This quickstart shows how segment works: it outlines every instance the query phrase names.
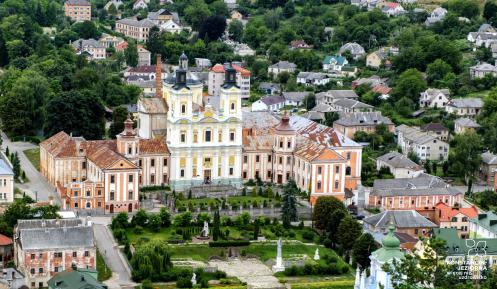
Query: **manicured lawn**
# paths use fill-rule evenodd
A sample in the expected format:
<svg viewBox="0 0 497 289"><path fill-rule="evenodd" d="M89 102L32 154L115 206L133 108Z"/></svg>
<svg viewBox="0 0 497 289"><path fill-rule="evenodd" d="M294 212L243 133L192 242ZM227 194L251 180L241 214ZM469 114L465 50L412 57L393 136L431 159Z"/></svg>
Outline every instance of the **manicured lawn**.
<svg viewBox="0 0 497 289"><path fill-rule="evenodd" d="M109 279L112 275L112 271L108 267L105 262L103 256L99 253L101 252L97 251L97 263L98 281L100 281L101 282Z"/></svg>
<svg viewBox="0 0 497 289"><path fill-rule="evenodd" d="M31 149L25 150L23 151L26 156L33 165L39 172L40 168L40 149L38 148L33 148L35 149Z"/></svg>

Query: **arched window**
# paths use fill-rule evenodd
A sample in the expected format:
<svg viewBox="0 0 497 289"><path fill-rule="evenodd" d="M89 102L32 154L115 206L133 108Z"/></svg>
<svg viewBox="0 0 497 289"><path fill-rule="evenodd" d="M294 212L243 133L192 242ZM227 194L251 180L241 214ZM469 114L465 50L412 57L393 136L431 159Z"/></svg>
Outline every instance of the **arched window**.
<svg viewBox="0 0 497 289"><path fill-rule="evenodd" d="M351 167L349 166L347 167L346 168L346 175L351 175Z"/></svg>
<svg viewBox="0 0 497 289"><path fill-rule="evenodd" d="M337 181L336 180L334 185L335 189L338 189L339 187L339 182Z"/></svg>

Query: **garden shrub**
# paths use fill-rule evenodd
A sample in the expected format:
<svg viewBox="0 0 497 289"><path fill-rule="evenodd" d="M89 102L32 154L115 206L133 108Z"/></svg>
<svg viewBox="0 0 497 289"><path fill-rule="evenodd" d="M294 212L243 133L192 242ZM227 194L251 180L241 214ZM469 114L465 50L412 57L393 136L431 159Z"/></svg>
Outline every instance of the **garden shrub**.
<svg viewBox="0 0 497 289"><path fill-rule="evenodd" d="M302 238L305 240L309 241L313 241L316 235L313 231L312 231L307 230L302 233Z"/></svg>
<svg viewBox="0 0 497 289"><path fill-rule="evenodd" d="M176 283L176 287L179 288L192 288L193 286L192 282L190 281L192 280L187 277L181 277L180 279L179 277Z"/></svg>
<svg viewBox="0 0 497 289"><path fill-rule="evenodd" d="M293 230L289 230L291 231L288 231L288 237L293 238L295 238L296 234Z"/></svg>
<svg viewBox="0 0 497 289"><path fill-rule="evenodd" d="M143 232L143 227L138 225L133 229L133 232L136 234L142 234Z"/></svg>

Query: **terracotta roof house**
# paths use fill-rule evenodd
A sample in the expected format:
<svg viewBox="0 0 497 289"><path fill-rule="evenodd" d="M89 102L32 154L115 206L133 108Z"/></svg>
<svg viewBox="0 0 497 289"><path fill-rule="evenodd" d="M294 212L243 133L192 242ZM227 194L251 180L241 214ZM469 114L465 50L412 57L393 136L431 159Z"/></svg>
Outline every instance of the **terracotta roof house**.
<svg viewBox="0 0 497 289"><path fill-rule="evenodd" d="M476 206L466 207L460 207L458 206L452 207L443 202L440 202L435 205L435 215L434 222L438 224L440 228L455 228L458 232L459 237L465 238L469 237L469 219L477 217L479 211Z"/></svg>
<svg viewBox="0 0 497 289"><path fill-rule="evenodd" d="M312 45L308 45L304 40L294 40L290 42L290 49L312 49Z"/></svg>

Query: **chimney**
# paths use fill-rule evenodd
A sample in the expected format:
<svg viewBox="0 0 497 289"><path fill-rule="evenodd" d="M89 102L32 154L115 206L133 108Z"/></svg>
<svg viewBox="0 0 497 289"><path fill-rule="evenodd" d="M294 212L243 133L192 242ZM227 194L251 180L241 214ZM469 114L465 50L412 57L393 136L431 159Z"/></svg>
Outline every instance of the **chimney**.
<svg viewBox="0 0 497 289"><path fill-rule="evenodd" d="M161 58L161 54L157 54L156 65L156 96L157 98L161 98L163 97L162 90L162 77Z"/></svg>

